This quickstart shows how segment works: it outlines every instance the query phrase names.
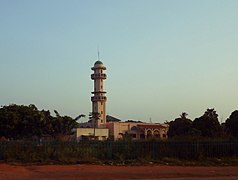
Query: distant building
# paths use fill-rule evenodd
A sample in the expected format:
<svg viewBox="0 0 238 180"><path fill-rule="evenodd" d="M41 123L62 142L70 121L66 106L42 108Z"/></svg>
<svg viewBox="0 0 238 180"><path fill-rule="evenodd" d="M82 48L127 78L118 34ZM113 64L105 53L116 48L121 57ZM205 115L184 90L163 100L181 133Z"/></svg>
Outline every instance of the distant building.
<svg viewBox="0 0 238 180"><path fill-rule="evenodd" d="M106 92L104 90L104 81L107 77L104 71L106 68L101 61L97 60L91 69L95 72L91 75L91 79L94 80L94 91L92 92L93 96L91 97L92 105L92 114L97 114L99 118L93 118L85 123L81 123L79 128L77 129L77 133L76 135L78 140L90 139L105 140L109 138L116 140L123 138L124 135L128 135L130 137L135 140L144 139L156 138L161 139L167 139L168 124L159 124L145 123L138 121L129 121L123 122L119 119L108 115L106 117L106 105L107 97L105 96Z"/></svg>
<svg viewBox="0 0 238 180"><path fill-rule="evenodd" d="M138 122L134 121L136 122L131 121L125 122L117 121L119 122L107 122L106 126L109 130L109 136L115 140L117 140L123 138L123 135L127 134L128 135L134 140L144 140L153 138L156 139L167 139L168 124L157 124Z"/></svg>

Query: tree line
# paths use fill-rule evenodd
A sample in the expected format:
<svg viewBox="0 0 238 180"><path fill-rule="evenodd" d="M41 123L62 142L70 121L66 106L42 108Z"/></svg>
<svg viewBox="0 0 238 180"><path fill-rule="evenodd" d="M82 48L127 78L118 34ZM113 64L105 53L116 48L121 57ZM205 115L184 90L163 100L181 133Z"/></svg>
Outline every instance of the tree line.
<svg viewBox="0 0 238 180"><path fill-rule="evenodd" d="M12 104L7 106L2 106L0 109L0 138L3 137L14 140L23 139L39 139L43 137L49 137L52 139L57 139L61 137L66 137L74 134L73 130L79 127L78 119L86 115L81 114L75 118L68 116L62 116L54 109L55 116L52 116L49 110L38 110L36 106L32 104L28 106ZM235 110L225 122L220 125L217 112L213 109L207 109L204 114L200 117L194 119L193 121L187 117L188 114L184 112L179 117L172 121L168 122L169 126L168 135L169 138L233 138L231 137L238 138L238 110ZM94 116L91 113L90 120Z"/></svg>
<svg viewBox="0 0 238 180"><path fill-rule="evenodd" d="M216 111L213 109L207 109L204 114L200 117L194 119L193 121L187 117L188 114L184 112L177 118L173 121L168 122L169 124L168 137L171 138L238 138L238 110L233 111L230 116L225 122L220 124L218 119L218 115Z"/></svg>
<svg viewBox="0 0 238 180"><path fill-rule="evenodd" d="M79 126L78 119L84 115L80 115L74 119L68 116L62 116L54 109L55 116L52 116L49 110L38 110L36 106L32 104L28 106L12 104L7 106L2 106L0 109L0 137L3 137L7 139L17 140L20 139L38 139L42 137L49 137L55 139L67 135L71 135L74 133L71 131Z"/></svg>

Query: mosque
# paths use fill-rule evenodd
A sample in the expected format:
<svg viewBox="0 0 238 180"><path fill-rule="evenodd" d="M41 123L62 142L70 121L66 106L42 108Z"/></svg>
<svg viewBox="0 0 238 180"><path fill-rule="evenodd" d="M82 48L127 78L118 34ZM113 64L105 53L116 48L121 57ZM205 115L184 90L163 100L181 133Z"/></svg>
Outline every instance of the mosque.
<svg viewBox="0 0 238 180"><path fill-rule="evenodd" d="M91 74L91 78L94 82L94 91L92 92L93 96L91 97L92 105L92 115L89 121L85 123L81 123L79 128L77 128L76 134L77 140L95 139L96 140L105 140L109 139L114 140L122 139L125 135L130 137L134 140L139 140L155 138L158 139L167 139L168 124L150 123L146 123L139 121L122 121L109 115L106 115L106 102L107 100L106 93L104 90L104 81L108 76L103 72L107 69L102 62L98 60L91 69L95 73Z"/></svg>

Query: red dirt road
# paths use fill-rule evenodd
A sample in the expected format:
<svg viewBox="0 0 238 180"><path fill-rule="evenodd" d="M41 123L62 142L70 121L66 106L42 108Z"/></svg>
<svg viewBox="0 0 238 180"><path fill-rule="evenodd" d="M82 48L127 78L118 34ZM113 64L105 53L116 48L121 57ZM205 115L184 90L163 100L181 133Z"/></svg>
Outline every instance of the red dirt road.
<svg viewBox="0 0 238 180"><path fill-rule="evenodd" d="M238 167L233 166L227 167L202 167L164 166L157 165L151 166L121 166L87 165L52 165L28 166L16 165L0 164L0 180L21 180L25 179L40 180L44 179L45 180L58 179L56 180L69 179L108 179L106 180L113 179L158 179L165 180L169 179L174 180L196 180L200 179L205 180L238 180Z"/></svg>

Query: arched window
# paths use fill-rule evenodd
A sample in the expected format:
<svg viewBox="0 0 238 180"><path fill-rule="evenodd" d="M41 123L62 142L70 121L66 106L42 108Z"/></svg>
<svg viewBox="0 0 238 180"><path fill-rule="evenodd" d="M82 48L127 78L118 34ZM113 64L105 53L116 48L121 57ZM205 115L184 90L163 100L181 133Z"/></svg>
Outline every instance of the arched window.
<svg viewBox="0 0 238 180"><path fill-rule="evenodd" d="M130 130L136 131L138 128L136 126L134 126L130 128L132 129Z"/></svg>
<svg viewBox="0 0 238 180"><path fill-rule="evenodd" d="M155 129L157 130L154 130L154 137L156 138L160 138L160 134L159 130Z"/></svg>
<svg viewBox="0 0 238 180"><path fill-rule="evenodd" d="M152 130L148 129L147 132L147 139L153 138L152 137Z"/></svg>

